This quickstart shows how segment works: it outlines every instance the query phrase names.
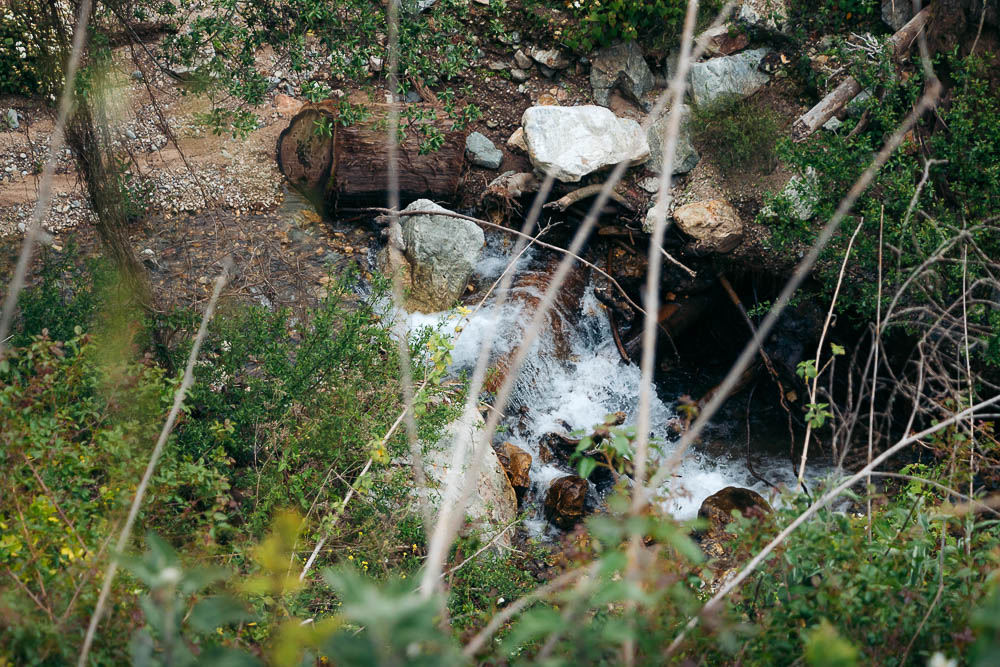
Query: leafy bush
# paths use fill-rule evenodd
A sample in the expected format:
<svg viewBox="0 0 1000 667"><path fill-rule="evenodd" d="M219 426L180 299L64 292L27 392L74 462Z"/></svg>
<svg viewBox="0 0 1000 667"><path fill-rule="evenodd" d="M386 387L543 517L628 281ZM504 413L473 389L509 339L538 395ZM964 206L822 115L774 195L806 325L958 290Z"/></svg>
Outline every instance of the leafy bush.
<svg viewBox="0 0 1000 667"><path fill-rule="evenodd" d="M762 103L724 97L711 103L695 107L692 120L692 127L695 140L699 147L711 155L718 166L725 171L740 170L752 170L766 173L772 171L776 165L775 147L780 127L780 120L777 113Z"/></svg>
<svg viewBox="0 0 1000 667"><path fill-rule="evenodd" d="M749 664L788 664L802 656L809 639L816 641L815 628L828 627L825 636L840 636L864 656L857 664L898 665L912 642L906 664L924 664L937 651L949 657L965 655L974 639L975 609L986 602L989 581L998 564L994 551L1000 542L1000 523L995 518L950 512L941 493L920 481L912 481L872 516L872 538L867 538L867 519L861 514L826 510L800 527L746 586L735 607L755 623L755 633L749 640L743 659ZM759 522L742 519L731 528L749 554L754 552L805 508L800 502L772 514L765 529ZM936 475L926 468L914 467L907 472ZM788 631L793 628L804 628L802 633Z"/></svg>
<svg viewBox="0 0 1000 667"><path fill-rule="evenodd" d="M108 554L108 543L128 504L171 402L173 383L161 370L139 360L109 364L93 338L78 331L63 343L41 335L0 361L0 463L6 472L0 480L0 563L17 585L5 587L0 603L6 610L0 615L0 653L22 664L48 659L58 663L76 654L98 587L93 576ZM151 487L153 499L140 516L141 523L156 526L187 544L195 542L204 529L211 531L228 499L229 485L226 472L230 462L219 448L211 448L195 458L174 453L165 457ZM112 638L132 622L123 608L112 616L104 648L113 662L123 647ZM126 580L119 580L114 599L124 602L130 599Z"/></svg>
<svg viewBox="0 0 1000 667"><path fill-rule="evenodd" d="M881 20L881 0L796 0L791 0L788 8L789 24L800 30L810 33L827 34L844 32L850 30L870 30L875 29L884 30Z"/></svg>
<svg viewBox="0 0 1000 667"><path fill-rule="evenodd" d="M990 88L986 60L951 55L939 58L935 67L948 70L955 83L950 91L950 102L937 110L944 127L934 130L921 124L906 137L844 220L841 233L824 251L817 273L831 291L848 238L861 217L865 221L857 239L840 299L847 311L863 318L875 319L879 223L884 218L884 247L892 250L892 260L885 263L883 293L888 294L917 266L964 226L987 256L1000 256L1000 239L983 223L1000 207L1000 129L994 121L1000 111L1000 102ZM761 221L771 226L775 248L795 250L813 242L822 222L829 219L838 203L919 98L923 81L919 70L905 77L885 59L876 63L862 64L851 70L864 87L877 93L855 103L854 117L848 118L837 132L820 131L802 144L781 139L778 144L779 157L804 179L814 180L816 196L815 221L803 221L793 214L785 196L774 197L774 216L763 216ZM944 301L961 289L961 265L940 270L940 280L927 285L927 296ZM926 159L940 160L930 166L930 178L916 201L917 212L906 214L922 176ZM987 270L980 262L969 262L969 284ZM865 125L860 132L853 132L863 117Z"/></svg>
<svg viewBox="0 0 1000 667"><path fill-rule="evenodd" d="M15 3L6 3L0 11L0 94L11 94L29 96L47 96L54 93L61 82L56 54L58 49L57 35L49 22L42 18L49 15L49 10L59 12L58 5L37 0L20 0Z"/></svg>

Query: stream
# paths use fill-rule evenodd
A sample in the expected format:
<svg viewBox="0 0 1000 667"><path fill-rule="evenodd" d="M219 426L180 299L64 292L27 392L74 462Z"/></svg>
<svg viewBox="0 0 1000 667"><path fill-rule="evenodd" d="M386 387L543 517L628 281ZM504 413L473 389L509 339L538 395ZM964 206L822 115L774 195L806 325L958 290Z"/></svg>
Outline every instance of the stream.
<svg viewBox="0 0 1000 667"><path fill-rule="evenodd" d="M553 480L572 472L564 464L543 462L538 441L548 432L589 431L610 413L622 410L628 415L624 425L635 425L641 369L635 364L624 362L616 348L606 313L594 295L592 283L584 285L580 301L556 308L559 326L547 326L535 344L518 377L496 443L508 441L532 454L531 487L523 501L530 515L524 525L531 536L552 537L561 532L546 521L543 510L546 491ZM530 250L518 260L510 301L498 306L493 294L463 324L454 341L452 373L473 370L482 343L492 342L492 361L518 347L524 326L531 318L531 309L520 296L541 296L540 290L528 280L542 257L540 251ZM670 496L663 508L680 520L695 517L703 499L727 486L750 487L774 502L773 493L747 470L744 440L734 436L728 455L712 454L693 448L685 455L675 476L661 490ZM510 260L502 238L487 233L487 243L473 279L481 295L499 277ZM679 436L670 426L677 417L673 404L655 395L652 406L652 435L660 444L659 457L669 456ZM755 456L755 470L774 483L792 486L795 480L787 455ZM452 332L457 321L446 314L409 314L410 330L425 326L440 326ZM589 495L596 501L596 489L592 483ZM474 309L481 296L466 303ZM809 476L815 479L822 471L814 469Z"/></svg>

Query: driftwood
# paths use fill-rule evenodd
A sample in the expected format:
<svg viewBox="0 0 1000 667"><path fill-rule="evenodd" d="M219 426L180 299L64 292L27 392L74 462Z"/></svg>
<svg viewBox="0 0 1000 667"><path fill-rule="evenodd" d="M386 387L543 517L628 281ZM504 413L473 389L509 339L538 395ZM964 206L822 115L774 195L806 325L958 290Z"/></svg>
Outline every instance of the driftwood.
<svg viewBox="0 0 1000 667"><path fill-rule="evenodd" d="M578 202L596 195L600 193L603 188L603 184L593 184L573 191L553 202L548 202L543 207L547 209L555 209L561 212ZM613 190L609 191L609 198L613 200L630 211L634 211L634 207L628 203L624 197Z"/></svg>
<svg viewBox="0 0 1000 667"><path fill-rule="evenodd" d="M791 132L794 141L803 141L818 129L860 93L862 89L860 84L854 77L849 77L811 109L801 116L793 123ZM930 8L924 8L889 39L893 49L893 57L897 59L907 52L918 35L930 18Z"/></svg>
<svg viewBox="0 0 1000 667"><path fill-rule="evenodd" d="M386 119L389 109L388 105L370 105L371 116L364 122L346 127L337 124L338 106L333 100L305 105L279 137L277 147L278 167L294 186L320 196L332 211L343 205L383 204L388 188L388 149L386 139ZM450 120L441 119L429 122L437 126L444 140L439 149L420 155L420 133L411 126L397 149L400 198L404 203L422 197L446 201L455 198L464 166L464 133L450 130Z"/></svg>

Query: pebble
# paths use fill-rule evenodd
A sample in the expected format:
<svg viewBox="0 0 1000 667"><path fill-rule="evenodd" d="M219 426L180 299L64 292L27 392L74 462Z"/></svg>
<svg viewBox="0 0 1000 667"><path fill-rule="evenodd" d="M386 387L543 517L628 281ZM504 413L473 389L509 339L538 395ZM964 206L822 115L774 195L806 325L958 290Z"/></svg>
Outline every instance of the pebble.
<svg viewBox="0 0 1000 667"><path fill-rule="evenodd" d="M19 117L17 111L14 109L8 109L5 115L5 118L10 129L15 130L19 128Z"/></svg>

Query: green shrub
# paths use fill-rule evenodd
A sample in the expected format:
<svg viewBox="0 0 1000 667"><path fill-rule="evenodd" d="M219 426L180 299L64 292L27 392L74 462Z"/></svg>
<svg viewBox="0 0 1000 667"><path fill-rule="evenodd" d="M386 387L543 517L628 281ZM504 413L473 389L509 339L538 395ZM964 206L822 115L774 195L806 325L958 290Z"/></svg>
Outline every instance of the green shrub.
<svg viewBox="0 0 1000 667"><path fill-rule="evenodd" d="M49 338L59 341L66 341L73 337L75 328L79 326L89 331L108 288L114 284L114 273L107 262L97 259L88 259L79 264L73 260L77 255L77 245L71 237L62 251L45 248L40 251L40 264L33 286L22 291L18 299L18 316L11 345L16 347L28 345L32 339L47 329Z"/></svg>
<svg viewBox="0 0 1000 667"><path fill-rule="evenodd" d="M1000 208L1000 128L995 121L1000 110L1000 101L989 86L988 59L939 56L935 67L949 72L954 81L948 104L938 108L941 127L919 125L895 151L845 219L839 233L822 254L816 273L830 292L835 283L847 241L860 218L864 219L863 231L857 237L840 298L845 310L860 318L875 319L879 225L884 220L884 249L892 249L884 268L883 294L889 294L922 262L965 225L986 256L1000 256L1000 237L984 224ZM816 201L814 221L799 221L781 195L774 197L775 215L760 218L773 231L771 242L777 250L795 250L813 242L823 223L831 217L837 205L919 98L923 82L919 69L906 79L887 60L851 69L863 86L878 93L859 103L854 117L848 118L837 132L819 131L802 144L783 139L778 142L778 157L802 178L815 169ZM939 279L922 286L927 296L945 303L960 292L962 273L960 262L937 268ZM917 199L915 213L906 216L928 159L941 160L930 167L930 178ZM986 275L987 266L973 258L968 265L968 283ZM863 115L866 124L862 131L852 133ZM1000 333L993 324L993 337Z"/></svg>
<svg viewBox="0 0 1000 667"><path fill-rule="evenodd" d="M4 586L0 601L0 653L18 664L61 663L76 655L99 588L94 569L105 566L109 541L121 523L172 399L173 384L160 369L134 360L109 365L94 339L78 330L64 342L39 335L26 346L14 348L0 364L0 460L5 472L0 478L0 562L13 586ZM140 525L153 525L189 547L211 534L228 500L228 460L221 450L213 447L195 458L172 452L164 458L152 482L149 500L140 516ZM100 649L106 661L119 662L124 646L114 638L134 623L125 607L118 605L104 629ZM127 604L132 599L127 579L119 579L112 601Z"/></svg>
<svg viewBox="0 0 1000 667"><path fill-rule="evenodd" d="M808 651L809 641L839 645L844 654L850 654L848 643L864 656L857 664L900 665L908 644L913 643L907 664L924 664L938 650L949 657L964 656L975 637L976 609L987 602L988 583L997 567L995 551L1000 542L1000 526L994 518L949 512L942 495L934 488L917 481L909 483L883 507L873 509L871 540L867 535L867 520L862 514L825 510L797 529L746 585L736 601L736 611L756 620L743 657L746 664L790 664ZM742 519L729 530L737 534L747 553L754 552L805 509L799 502L775 512L763 527L759 520ZM920 466L906 471L921 476L933 472Z"/></svg>
<svg viewBox="0 0 1000 667"><path fill-rule="evenodd" d="M29 96L47 96L55 93L60 83L61 76L58 64L58 43L55 31L44 17L48 15L47 8L56 8L56 4L43 2L39 0L20 0L0 7L0 94L11 94Z"/></svg>
<svg viewBox="0 0 1000 667"><path fill-rule="evenodd" d="M828 34L839 33L851 30L884 30L881 20L881 0L790 0L788 7L789 24L795 28L809 33ZM903 3L908 0L898 0Z"/></svg>
<svg viewBox="0 0 1000 667"><path fill-rule="evenodd" d="M776 112L758 101L748 101L737 98L722 98L711 103L695 107L692 119L692 128L695 141L700 149L709 154L717 165L724 171L749 170L765 173L772 171L777 164L775 148L780 126L780 119Z"/></svg>

